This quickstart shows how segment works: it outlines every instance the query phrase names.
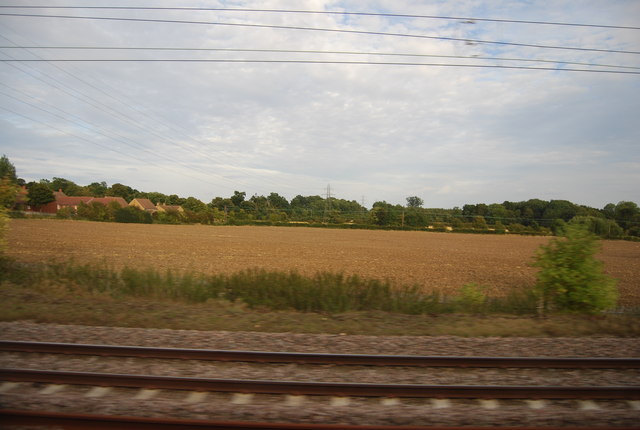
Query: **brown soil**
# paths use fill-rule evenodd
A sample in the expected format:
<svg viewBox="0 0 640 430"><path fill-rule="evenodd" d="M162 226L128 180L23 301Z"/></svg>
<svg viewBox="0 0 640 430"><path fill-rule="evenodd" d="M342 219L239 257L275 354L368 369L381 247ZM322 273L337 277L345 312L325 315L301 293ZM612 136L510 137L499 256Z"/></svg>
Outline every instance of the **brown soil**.
<svg viewBox="0 0 640 430"><path fill-rule="evenodd" d="M370 278L388 279L405 284L418 284L427 289L456 290L464 284L473 283L486 286L494 293L512 287L533 285L536 271L530 264L537 248L549 241L548 237L502 236L423 232L379 231L246 226L152 225L106 223L56 220L18 220L11 220L8 254L21 261L32 262L72 259L76 262L106 262L117 267L126 266L182 269L208 273L230 273L249 268L263 268L271 270L295 270L309 275L319 271L342 272ZM640 304L640 242L604 241L600 257L608 274L618 279L623 304Z"/></svg>

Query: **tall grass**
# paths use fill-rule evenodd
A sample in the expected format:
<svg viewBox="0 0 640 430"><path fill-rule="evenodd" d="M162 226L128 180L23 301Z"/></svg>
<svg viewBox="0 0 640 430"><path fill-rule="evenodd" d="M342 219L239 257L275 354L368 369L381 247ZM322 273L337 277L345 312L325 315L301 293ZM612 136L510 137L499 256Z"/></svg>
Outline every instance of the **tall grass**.
<svg viewBox="0 0 640 430"><path fill-rule="evenodd" d="M486 297L481 288L474 285L465 285L457 296L445 296L436 291L427 293L419 285L395 285L388 280L366 279L356 275L322 272L309 276L295 272L269 271L262 269L248 269L236 273L208 275L188 272L163 271L128 267L118 270L105 265L64 263L55 263L27 266L5 261L0 279L22 285L40 285L44 290L54 287L78 294L107 294L115 298L140 297L158 300L171 300L189 303L203 303L209 300L224 300L232 302L242 302L252 308L266 308L272 310L295 310L303 312L338 313L353 311L381 311L406 314L431 314L455 312L478 313L508 313L527 314L535 312L535 298L523 291L516 291L505 297L499 298Z"/></svg>

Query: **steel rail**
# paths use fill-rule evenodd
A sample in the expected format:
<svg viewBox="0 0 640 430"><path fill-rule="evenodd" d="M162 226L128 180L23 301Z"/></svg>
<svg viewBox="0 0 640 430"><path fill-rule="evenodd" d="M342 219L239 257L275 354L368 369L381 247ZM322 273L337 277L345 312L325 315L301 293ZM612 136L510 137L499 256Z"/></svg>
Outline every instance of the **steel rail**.
<svg viewBox="0 0 640 430"><path fill-rule="evenodd" d="M76 429L111 430L115 428L127 430L143 430L147 429L162 430L213 429L253 430L495 430L497 427L477 426L434 426L360 425L282 423L276 422L221 421L188 419L100 415L56 412L0 409L0 417L5 425L36 426L54 426L69 429ZM622 426L546 426L542 427L526 426L500 426L499 430L632 430L638 427Z"/></svg>
<svg viewBox="0 0 640 430"><path fill-rule="evenodd" d="M430 426L366 425L310 424L267 422L228 421L146 417L117 416L39 411L0 409L0 417L5 425L36 426L54 426L69 429L76 429L111 430L115 428L127 430L143 430L147 429L162 430L213 429L253 430L495 430L497 427L477 426ZM634 430L638 427L622 426L547 426L542 427L526 426L500 426L499 430Z"/></svg>
<svg viewBox="0 0 640 430"><path fill-rule="evenodd" d="M443 356L383 355L304 353L191 349L163 348L62 343L9 341L0 341L0 351L111 356L170 359L279 363L322 364L394 366L453 367L498 368L607 368L615 369L640 368L640 358L563 358L541 357L477 357Z"/></svg>
<svg viewBox="0 0 640 430"><path fill-rule="evenodd" d="M54 384L83 385L158 389L244 393L337 396L433 398L496 399L622 399L627 400L640 399L640 386L585 386L579 387L557 386L487 386L394 384L312 382L255 380L221 379L102 373L54 371L9 368L0 370L0 380L16 382L37 382Z"/></svg>

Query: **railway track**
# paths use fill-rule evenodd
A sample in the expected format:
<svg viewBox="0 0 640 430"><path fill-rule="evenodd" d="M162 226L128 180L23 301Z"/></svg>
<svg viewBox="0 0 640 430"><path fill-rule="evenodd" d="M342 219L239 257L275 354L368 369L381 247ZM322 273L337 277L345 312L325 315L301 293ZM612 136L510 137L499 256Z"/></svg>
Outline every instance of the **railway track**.
<svg viewBox="0 0 640 430"><path fill-rule="evenodd" d="M277 363L322 364L345 365L394 366L496 368L517 368L600 369L623 369L640 368L640 358L568 358L546 357L484 357L384 355L344 354L324 354L276 352L242 351L145 347L59 343L12 341L0 341L0 351L63 354L171 359Z"/></svg>
<svg viewBox="0 0 640 430"><path fill-rule="evenodd" d="M240 410L251 407L252 398L266 395L267 400L256 402L262 408L278 403L295 410L310 404L321 405L330 412L342 407L341 414L354 405L376 403L375 409L386 408L389 414L406 409L415 413L416 408L427 408L434 416L457 408L467 415L473 411L498 415L502 409L521 415L525 409L537 415L560 404L562 408L580 410L585 417L592 413L612 413L617 416L615 423L620 426L633 421L632 416L640 417L640 387L632 385L584 385L578 386L530 385L506 385L498 383L489 385L393 384L342 382L294 381L163 376L140 374L9 368L5 366L0 372L0 393L5 397L17 390L16 399L42 398L65 390L73 392L70 396L81 396L77 404L90 411L93 403L110 396L111 402L136 404L162 393L186 393L186 403L193 404L210 395L232 395L227 404ZM429 369L457 368L469 371L497 368L506 371L522 369L620 369L633 372L640 367L640 358L528 358L396 356L332 354L315 354L209 350L5 341L0 341L0 351L7 353L85 357L91 360L99 360L103 357L120 357L124 360L158 359L178 363L218 361L222 362L289 363L293 366L322 365L330 372L335 366L371 367L384 373L385 367ZM6 418L22 424L36 420L64 420L71 429L77 420L62 416L50 417L46 411L9 411L21 402L16 400L1 414ZM140 428L154 425L137 423L117 425L120 428ZM236 427L241 428L296 428L295 427ZM91 428L105 428L102 424L95 422ZM177 395L168 394L174 404ZM188 428L159 426L155 428Z"/></svg>
<svg viewBox="0 0 640 430"><path fill-rule="evenodd" d="M100 429L113 429L138 430L143 429L166 430L206 429L259 430L426 430L495 430L497 427L477 426L454 427L450 426L391 426L357 425L303 424L256 422L228 421L196 420L161 418L152 418L75 414L67 414L51 412L38 412L0 409L0 417L6 425L35 426L54 426L73 429L81 428ZM543 427L525 426L503 426L499 430L637 430L637 426L618 426L614 427L604 426L593 427L577 426L566 427L548 426Z"/></svg>

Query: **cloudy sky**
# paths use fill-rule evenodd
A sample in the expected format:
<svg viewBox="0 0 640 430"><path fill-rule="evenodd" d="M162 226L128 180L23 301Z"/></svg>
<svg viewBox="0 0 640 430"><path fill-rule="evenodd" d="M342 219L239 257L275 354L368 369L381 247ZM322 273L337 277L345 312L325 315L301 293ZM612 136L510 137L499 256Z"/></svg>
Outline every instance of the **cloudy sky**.
<svg viewBox="0 0 640 430"><path fill-rule="evenodd" d="M450 208L468 203L563 199L596 207L623 200L640 200L640 29L604 27L640 27L640 2L635 0L585 1L439 1L407 0L343 1L231 0L227 1L109 0L94 2L59 0L46 3L61 6L85 5L219 8L235 10L0 9L0 153L6 154L26 181L63 176L83 186L92 182L123 183L139 190L196 197L204 201L232 195L234 190L263 196L275 191L289 199L297 195L324 195L329 184L333 196L372 205L376 201L405 204L407 195L423 197L426 207ZM601 26L576 26L507 22L495 20L593 24ZM54 49L49 48L186 48L190 50L130 49ZM360 12L369 14L295 13L286 11ZM101 60L170 60L182 61L105 61ZM59 16L53 17L18 16L14 14ZM432 17L477 18L469 20Z"/></svg>

